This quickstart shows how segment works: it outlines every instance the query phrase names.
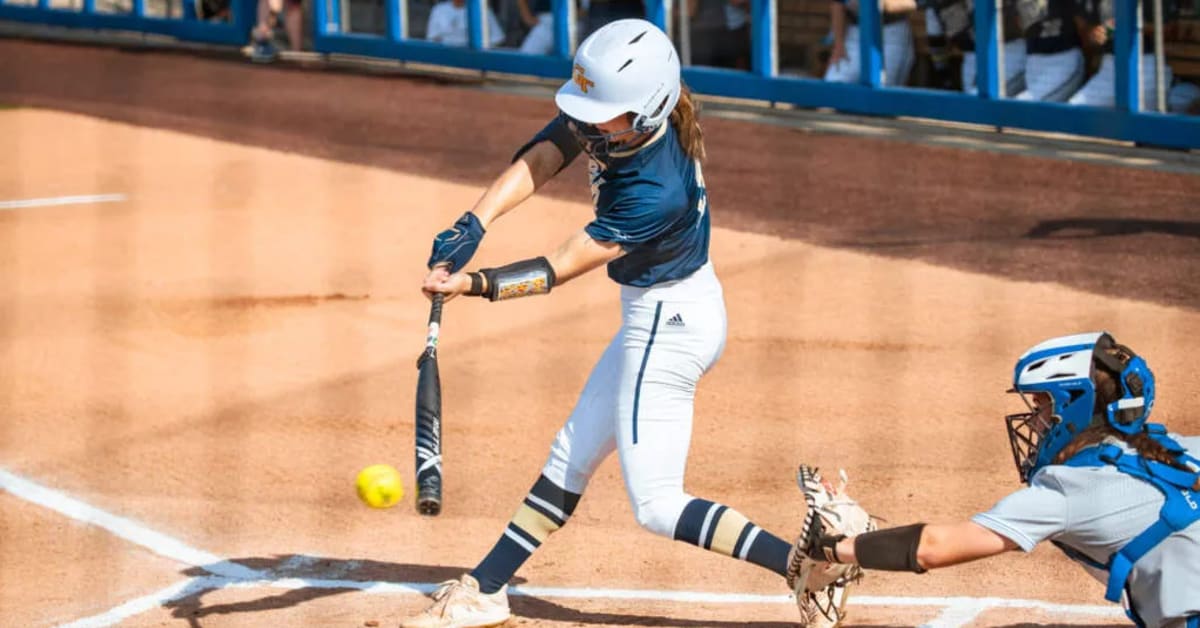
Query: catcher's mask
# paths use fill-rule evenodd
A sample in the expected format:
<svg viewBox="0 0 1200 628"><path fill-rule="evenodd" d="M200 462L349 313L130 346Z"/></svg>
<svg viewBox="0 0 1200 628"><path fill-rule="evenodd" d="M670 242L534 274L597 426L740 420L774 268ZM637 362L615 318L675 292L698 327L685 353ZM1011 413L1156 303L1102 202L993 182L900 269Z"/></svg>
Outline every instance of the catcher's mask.
<svg viewBox="0 0 1200 628"><path fill-rule="evenodd" d="M1119 344L1106 332L1058 337L1045 341L1027 351L1016 363L1012 392L1019 394L1030 412L1006 416L1007 428L1015 463L1022 481L1027 483L1039 469L1052 462L1057 455L1078 433L1091 426L1105 423L1124 434L1133 434L1143 430L1154 401L1154 378L1146 363L1129 348ZM1095 375L1098 369L1106 371L1118 381L1121 393L1117 400L1099 407L1096 403ZM1111 354L1113 348L1125 356L1125 361Z"/></svg>

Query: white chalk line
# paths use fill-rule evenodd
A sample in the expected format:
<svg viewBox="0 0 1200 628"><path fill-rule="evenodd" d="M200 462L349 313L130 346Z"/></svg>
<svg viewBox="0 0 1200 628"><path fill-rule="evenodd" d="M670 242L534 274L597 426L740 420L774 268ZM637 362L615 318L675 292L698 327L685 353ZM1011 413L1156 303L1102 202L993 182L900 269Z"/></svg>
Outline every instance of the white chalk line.
<svg viewBox="0 0 1200 628"><path fill-rule="evenodd" d="M104 613L66 624L72 628L95 628L114 625L142 613L205 590L225 588L351 589L370 594L429 594L437 587L435 583L349 580L338 578L269 577L283 570L258 571L195 548L129 519L112 514L0 468L0 488L20 498L47 508L74 520L99 527L121 538L169 559L203 569L211 574L182 581L151 594L128 601ZM936 607L944 610L930 627L953 628L964 626L982 611L995 608L1040 610L1048 613L1121 618L1123 612L1115 606L1058 604L1035 600L954 596L914 597L853 595L851 605L874 607ZM531 586L511 586L508 593L515 597L629 600L665 602L723 604L794 604L791 595L777 595L635 589L579 588ZM305 558L296 557L284 565L292 567L312 564Z"/></svg>
<svg viewBox="0 0 1200 628"><path fill-rule="evenodd" d="M151 529L135 521L114 515L55 490L43 486L0 468L0 488L27 501L37 504L77 521L97 526L125 540L140 546L162 556L188 565L200 567L215 575L231 578L246 579L262 578L261 573L204 551L189 546L179 540Z"/></svg>
<svg viewBox="0 0 1200 628"><path fill-rule="evenodd" d="M230 579L215 577L199 577L178 582L151 594L131 600L100 614L63 624L57 628L104 628L115 625L141 614L207 590L222 588Z"/></svg>
<svg viewBox="0 0 1200 628"><path fill-rule="evenodd" d="M126 194L98 194L96 195L78 195L40 198L13 200L0 201L0 210L6 210L78 204L90 204L114 202L121 202L127 200Z"/></svg>

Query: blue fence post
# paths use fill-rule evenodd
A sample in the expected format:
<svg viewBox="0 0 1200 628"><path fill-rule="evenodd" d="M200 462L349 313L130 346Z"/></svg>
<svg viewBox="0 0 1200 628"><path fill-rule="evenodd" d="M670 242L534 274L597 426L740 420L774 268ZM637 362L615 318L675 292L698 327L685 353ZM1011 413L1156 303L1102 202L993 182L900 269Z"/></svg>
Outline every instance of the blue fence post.
<svg viewBox="0 0 1200 628"><path fill-rule="evenodd" d="M485 7L486 9L485 0L467 0L468 34L469 48L479 50L485 48L484 25Z"/></svg>
<svg viewBox="0 0 1200 628"><path fill-rule="evenodd" d="M314 14L313 25L315 36L320 37L330 34L328 26L328 7L327 2L330 0L312 0L313 14Z"/></svg>
<svg viewBox="0 0 1200 628"><path fill-rule="evenodd" d="M1140 83L1142 26L1140 4L1139 0L1115 0L1115 43L1114 41L1116 105L1118 109L1134 112L1141 111L1141 87Z"/></svg>
<svg viewBox="0 0 1200 628"><path fill-rule="evenodd" d="M135 16L143 19L146 15L146 11L145 0L132 0L132 11Z"/></svg>
<svg viewBox="0 0 1200 628"><path fill-rule="evenodd" d="M667 5L668 0L647 0L645 3L646 15L647 19L656 25L664 32L670 34L669 25L669 11Z"/></svg>
<svg viewBox="0 0 1200 628"><path fill-rule="evenodd" d="M406 11L401 10L404 5L404 0L383 0L385 9L386 27L386 35L390 41L401 41L407 38L407 30L405 22L407 18Z"/></svg>
<svg viewBox="0 0 1200 628"><path fill-rule="evenodd" d="M182 0L182 18L186 21L193 21L198 18L198 14L196 10L196 4L197 0ZM85 0L85 7L87 2L89 0Z"/></svg>
<svg viewBox="0 0 1200 628"><path fill-rule="evenodd" d="M257 24L257 0L236 0L231 3L232 21L235 31L241 35L241 41L249 41L252 30ZM324 0L313 0L314 10L319 11L319 7L323 6ZM314 27L318 28L324 22L315 22ZM193 4L200 0L192 0Z"/></svg>
<svg viewBox="0 0 1200 628"><path fill-rule="evenodd" d="M559 57L572 59L576 43L572 40L575 29L575 19L574 0L553 0L552 7L554 18L554 54Z"/></svg>
<svg viewBox="0 0 1200 628"><path fill-rule="evenodd" d="M882 14L877 0L860 0L859 5L858 22L860 54L860 83L870 87L878 87L881 83L881 77L883 68L882 59Z"/></svg>
<svg viewBox="0 0 1200 628"><path fill-rule="evenodd" d="M93 14L95 11L95 0L83 0L83 14Z"/></svg>
<svg viewBox="0 0 1200 628"><path fill-rule="evenodd" d="M49 0L37 0L37 5L38 9L43 10L50 10L50 5Z"/></svg>
<svg viewBox="0 0 1200 628"><path fill-rule="evenodd" d="M975 0L974 17L976 68L976 85L979 97L986 99L995 99L1001 96L1001 84L998 59L1001 47L1001 39L996 16L997 0ZM1064 24L1063 28L1073 28L1073 24Z"/></svg>
<svg viewBox="0 0 1200 628"><path fill-rule="evenodd" d="M776 39L776 0L751 0L752 38L752 48L751 67L753 74L765 77L775 77L778 73L778 63Z"/></svg>

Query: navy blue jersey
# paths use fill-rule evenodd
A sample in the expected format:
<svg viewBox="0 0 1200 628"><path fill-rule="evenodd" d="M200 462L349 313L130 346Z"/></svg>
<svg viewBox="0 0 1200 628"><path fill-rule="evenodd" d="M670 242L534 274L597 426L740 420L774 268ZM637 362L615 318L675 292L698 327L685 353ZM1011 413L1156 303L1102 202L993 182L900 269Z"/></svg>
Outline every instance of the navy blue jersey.
<svg viewBox="0 0 1200 628"><path fill-rule="evenodd" d="M608 264L608 276L620 284L643 287L687 277L707 262L710 236L710 221L705 187L699 162L686 155L672 124L665 124L646 144L628 153L615 153L603 163L593 158L588 166L596 218L584 229L594 240L619 243L626 254Z"/></svg>
<svg viewBox="0 0 1200 628"><path fill-rule="evenodd" d="M1020 4L1021 12L1021 23L1025 33L1027 54L1053 54L1079 47L1081 43L1073 17L1074 13L1074 0L1022 0Z"/></svg>
<svg viewBox="0 0 1200 628"><path fill-rule="evenodd" d="M918 4L919 8L931 8L942 27L943 36L962 52L975 52L974 29L974 0L921 0ZM1002 14L1004 21L1002 32L1004 41L1013 41L1021 37L1017 16L1017 0L1002 0Z"/></svg>
<svg viewBox="0 0 1200 628"><path fill-rule="evenodd" d="M710 233L710 224L706 192L700 164L685 153L673 125L663 124L650 140L634 151L612 153L603 163L595 159L589 161L589 175L596 218L584 228L593 240L619 243L626 254L608 264L608 276L620 284L643 287L687 277L707 262ZM557 116L515 154L514 161L535 144L546 140L554 143L564 157L563 169L581 153L578 141Z"/></svg>
<svg viewBox="0 0 1200 628"><path fill-rule="evenodd" d="M1114 0L1076 0L1076 7L1079 14L1089 23L1093 25L1103 25L1111 30L1115 25ZM1178 19L1180 11L1178 0L1163 0L1161 4L1163 9L1163 22L1168 23ZM1154 3L1150 0L1142 0L1143 24L1149 26L1153 24L1154 18ZM1103 53L1113 54L1115 36L1111 32L1103 47ZM1153 53L1153 37L1143 36L1143 51L1147 53Z"/></svg>

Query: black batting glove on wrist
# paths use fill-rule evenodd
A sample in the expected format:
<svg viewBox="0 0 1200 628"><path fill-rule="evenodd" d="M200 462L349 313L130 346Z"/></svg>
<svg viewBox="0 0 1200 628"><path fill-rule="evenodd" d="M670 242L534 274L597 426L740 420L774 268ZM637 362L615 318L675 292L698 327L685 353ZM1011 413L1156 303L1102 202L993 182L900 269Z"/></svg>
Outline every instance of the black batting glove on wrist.
<svg viewBox="0 0 1200 628"><path fill-rule="evenodd" d="M450 228L438 234L434 239L431 255L427 264L430 269L439 264L448 264L450 273L462 269L470 261L477 249L485 233L484 229L480 221L473 213L468 211Z"/></svg>

